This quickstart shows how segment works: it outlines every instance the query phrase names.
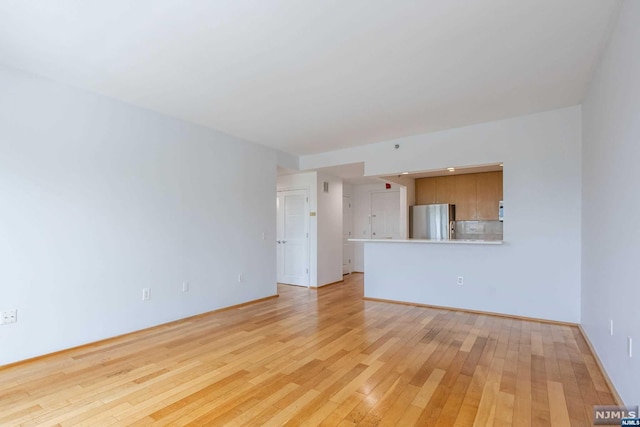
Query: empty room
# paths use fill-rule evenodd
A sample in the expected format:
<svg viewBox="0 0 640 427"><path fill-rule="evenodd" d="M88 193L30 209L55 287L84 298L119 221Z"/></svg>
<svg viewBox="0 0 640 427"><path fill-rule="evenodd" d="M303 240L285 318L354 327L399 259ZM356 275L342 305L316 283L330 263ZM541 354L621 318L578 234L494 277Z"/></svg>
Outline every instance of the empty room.
<svg viewBox="0 0 640 427"><path fill-rule="evenodd" d="M0 8L0 426L264 426L553 426L640 425L640 283L633 266L640 258L640 240L632 214L639 211L640 143L640 0L216 1L6 1Z"/></svg>

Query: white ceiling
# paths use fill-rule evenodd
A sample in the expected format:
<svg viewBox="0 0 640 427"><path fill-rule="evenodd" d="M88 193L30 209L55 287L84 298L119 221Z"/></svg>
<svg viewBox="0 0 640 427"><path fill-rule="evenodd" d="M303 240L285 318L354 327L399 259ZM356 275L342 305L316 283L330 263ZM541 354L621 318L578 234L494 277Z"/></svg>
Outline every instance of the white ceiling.
<svg viewBox="0 0 640 427"><path fill-rule="evenodd" d="M580 103L618 7L618 1L602 0L319 0L108 0L61 0L57 1L7 0L0 1L0 63L206 126L294 154L309 154L561 107Z"/></svg>

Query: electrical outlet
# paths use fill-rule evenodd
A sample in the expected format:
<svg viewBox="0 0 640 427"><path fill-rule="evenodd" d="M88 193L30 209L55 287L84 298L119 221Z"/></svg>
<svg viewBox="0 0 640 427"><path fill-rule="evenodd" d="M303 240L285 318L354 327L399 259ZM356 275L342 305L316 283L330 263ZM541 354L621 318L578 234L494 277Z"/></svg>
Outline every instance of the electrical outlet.
<svg viewBox="0 0 640 427"><path fill-rule="evenodd" d="M628 337L628 355L631 359L632 355L632 337Z"/></svg>
<svg viewBox="0 0 640 427"><path fill-rule="evenodd" d="M15 309L10 309L12 310L7 310L0 313L0 324L9 324L16 323L17 321L17 310Z"/></svg>
<svg viewBox="0 0 640 427"><path fill-rule="evenodd" d="M458 276L457 279L457 284L461 286L463 285L464 281L463 276Z"/></svg>
<svg viewBox="0 0 640 427"><path fill-rule="evenodd" d="M186 281L182 283L182 292L188 292L189 290L189 282L186 282Z"/></svg>
<svg viewBox="0 0 640 427"><path fill-rule="evenodd" d="M142 293L142 300L145 301L150 299L150 288L143 288Z"/></svg>

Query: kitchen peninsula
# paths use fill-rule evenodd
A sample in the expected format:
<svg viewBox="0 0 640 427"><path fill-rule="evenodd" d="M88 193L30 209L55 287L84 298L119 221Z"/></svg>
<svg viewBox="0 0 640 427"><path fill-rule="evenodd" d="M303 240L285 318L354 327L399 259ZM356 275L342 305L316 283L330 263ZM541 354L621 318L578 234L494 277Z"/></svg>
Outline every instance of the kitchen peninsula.
<svg viewBox="0 0 640 427"><path fill-rule="evenodd" d="M455 240L391 239L352 239L352 241L364 242L364 298L416 304L503 313L504 302L498 293L494 283L504 281L502 265L507 261L503 247L509 245L501 240Z"/></svg>
<svg viewBox="0 0 640 427"><path fill-rule="evenodd" d="M484 311L502 312L495 285L497 278L500 283L506 252L503 247L503 217L501 207L503 203L503 163L486 165L450 168L419 173L407 176L415 179L414 194L411 205L406 208L409 239L387 238L375 238L383 234L373 227L386 221L371 222L370 238L348 240L362 244L364 264L364 290L366 298ZM385 217L384 213L372 212L372 216L376 215Z"/></svg>

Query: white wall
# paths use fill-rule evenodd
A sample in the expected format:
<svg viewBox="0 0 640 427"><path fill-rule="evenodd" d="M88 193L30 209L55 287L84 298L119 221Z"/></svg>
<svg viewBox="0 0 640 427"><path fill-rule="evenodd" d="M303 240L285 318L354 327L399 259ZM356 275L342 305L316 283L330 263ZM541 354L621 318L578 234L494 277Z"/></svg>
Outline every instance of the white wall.
<svg viewBox="0 0 640 427"><path fill-rule="evenodd" d="M638 304L640 293L637 264L640 259L640 236L636 216L640 211L640 198L638 191L640 180L640 84L640 1L626 1L622 5L618 23L593 79L583 106L583 202L582 282L582 324L622 399L629 405L640 403L640 311ZM627 336L634 338L635 353L631 359L627 354ZM614 335L609 334L609 320L614 321Z"/></svg>
<svg viewBox="0 0 640 427"><path fill-rule="evenodd" d="M343 212L345 208L344 203L346 202L345 197L348 197L348 200L351 206L347 218L343 218L343 237L344 239L344 234L350 230L351 234L345 237L348 239L354 238L355 229L354 228L354 185L343 181ZM346 256L350 262L348 273L355 271L355 257L354 242L343 242L343 264L346 250ZM347 227L346 231L344 227Z"/></svg>
<svg viewBox="0 0 640 427"><path fill-rule="evenodd" d="M439 264L437 253L450 254L451 248L440 252L440 246L416 245L408 246L422 262L410 265L403 278L422 283L427 281L432 284L425 288L421 302L428 303L434 300L429 295L437 295L464 270L466 292L478 297L462 300L453 294L437 300L441 305L572 322L580 322L581 170L581 136L580 107L572 107L542 113L373 144L361 147L301 157L300 164L302 168L322 167L364 161L366 175L390 175L405 171L416 171L461 166L504 162L505 244L497 248L461 246L456 249L456 264ZM473 261L482 254L493 254L483 264ZM390 300L394 296L397 282L388 282ZM367 284L371 276L364 278ZM386 265L394 264L387 259Z"/></svg>
<svg viewBox="0 0 640 427"><path fill-rule="evenodd" d="M0 66L0 241L0 310L18 308L18 323L0 326L0 365L275 294L275 222L276 152L211 130L11 70ZM151 287L151 300L142 302L141 296L142 288ZM182 281L190 282L190 292L181 293ZM238 273L244 273L245 282L237 283Z"/></svg>
<svg viewBox="0 0 640 427"><path fill-rule="evenodd" d="M318 208L317 217L318 230L317 269L317 286L321 286L342 280L343 250L342 224L343 218L343 191L341 179L318 171L317 178L317 204ZM329 182L329 192L325 193L322 188L324 182Z"/></svg>
<svg viewBox="0 0 640 427"><path fill-rule="evenodd" d="M289 153L285 153L281 151L276 151L277 157L277 165L282 168L294 170L299 170L299 157Z"/></svg>
<svg viewBox="0 0 640 427"><path fill-rule="evenodd" d="M403 175L398 176L385 177L385 180L391 183L399 184L399 186L394 186L400 188L401 198L401 205L400 218L401 222L400 227L402 235L400 238L404 239L409 237L409 207L415 205L415 178Z"/></svg>

